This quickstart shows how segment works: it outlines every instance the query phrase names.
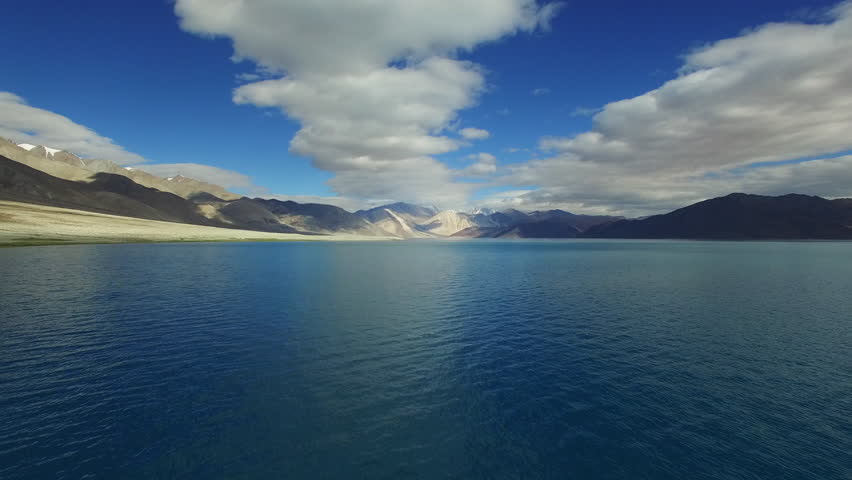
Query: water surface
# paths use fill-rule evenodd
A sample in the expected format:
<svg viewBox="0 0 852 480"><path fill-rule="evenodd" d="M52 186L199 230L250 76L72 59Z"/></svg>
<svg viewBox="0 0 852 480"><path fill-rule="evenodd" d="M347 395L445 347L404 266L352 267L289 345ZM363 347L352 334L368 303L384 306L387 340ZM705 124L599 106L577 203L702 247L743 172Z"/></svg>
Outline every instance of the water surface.
<svg viewBox="0 0 852 480"><path fill-rule="evenodd" d="M0 250L0 479L43 478L313 478L842 479L852 475L852 243L541 241L408 242L380 243L187 244L38 247Z"/></svg>

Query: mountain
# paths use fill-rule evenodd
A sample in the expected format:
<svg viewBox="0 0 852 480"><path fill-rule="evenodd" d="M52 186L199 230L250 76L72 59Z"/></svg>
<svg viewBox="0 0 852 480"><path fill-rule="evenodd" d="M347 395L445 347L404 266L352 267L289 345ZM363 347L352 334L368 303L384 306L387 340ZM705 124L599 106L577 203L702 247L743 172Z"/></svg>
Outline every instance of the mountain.
<svg viewBox="0 0 852 480"><path fill-rule="evenodd" d="M380 221L389 217L391 212L399 217L416 223L420 223L434 216L438 211L435 207L414 205L409 203L399 202L373 208L368 210L360 210L354 213L373 223Z"/></svg>
<svg viewBox="0 0 852 480"><path fill-rule="evenodd" d="M248 198L241 198L234 201L213 204L212 202L198 204L202 210L205 206L213 208L211 216L233 226L245 229L258 231L292 233L304 233L293 227L282 222L277 215L270 211L261 203Z"/></svg>
<svg viewBox="0 0 852 480"><path fill-rule="evenodd" d="M487 215L487 221L479 221L476 226L468 227L452 235L456 237L477 238L575 238L591 227L619 220L623 217L600 216L578 215L560 210L538 211L528 214L515 210L508 210Z"/></svg>
<svg viewBox="0 0 852 480"><path fill-rule="evenodd" d="M123 167L111 161L98 159L84 159L68 152L48 147L29 144L16 144L0 137L0 155L24 164L59 178L76 181L87 180L97 173L106 173L124 176L141 185L187 198L199 193L208 193L227 200L237 199L241 196L232 193L220 186L181 176L162 178L133 167Z"/></svg>
<svg viewBox="0 0 852 480"><path fill-rule="evenodd" d="M487 226L491 226L490 222L487 222L487 217L483 216L476 216L469 214L452 210L445 210L438 213L419 226L420 229L431 234L441 236L451 236L458 232L472 227Z"/></svg>
<svg viewBox="0 0 852 480"><path fill-rule="evenodd" d="M0 155L0 199L146 219L270 232L327 234L348 233L373 236L387 236L387 233L356 215L334 206L315 204L303 204L287 201L242 198L235 200L225 200L209 193L203 192L186 199L173 193L142 186L126 176L104 173L93 173L84 180L75 181L59 178Z"/></svg>
<svg viewBox="0 0 852 480"><path fill-rule="evenodd" d="M491 215L495 213L497 213L497 211L490 208L478 207L479 208L474 208L468 212L466 212L472 215L487 215L485 216Z"/></svg>
<svg viewBox="0 0 852 480"><path fill-rule="evenodd" d="M466 212L402 203L395 203L353 213L332 205L308 204L270 199L240 197L218 186L180 176L161 178L140 170L97 159L85 159L59 149L29 144L18 145L0 138L0 199L154 220L275 232L333 235L339 233L410 238L451 237L480 238L670 238L703 239L852 239L852 199L829 200L818 197L793 194L775 197L737 193L700 202L663 215L627 220L619 217L578 215L560 209L526 213L513 209L497 212L482 208Z"/></svg>
<svg viewBox="0 0 852 480"><path fill-rule="evenodd" d="M452 235L453 237L470 238L576 238L583 232L577 228L569 224L565 223L545 221L535 222L521 223L513 226L503 227L469 227Z"/></svg>
<svg viewBox="0 0 852 480"><path fill-rule="evenodd" d="M82 210L155 220L204 225L214 225L218 223L201 214L193 203L176 195L141 186L126 177L103 173L95 174L89 183L76 182L55 177L0 155L0 199Z"/></svg>
<svg viewBox="0 0 852 480"><path fill-rule="evenodd" d="M420 230L418 225L412 219L406 218L392 210L386 209L384 218L372 223L376 226L389 234L403 238L428 238L434 236L426 232Z"/></svg>
<svg viewBox="0 0 852 480"><path fill-rule="evenodd" d="M291 201L283 201L272 199L256 198L252 200L263 206L275 215L280 221L301 231L326 234L343 233L377 236L385 236L387 233L356 214L335 206L323 204L302 204Z"/></svg>
<svg viewBox="0 0 852 480"><path fill-rule="evenodd" d="M820 197L792 194L775 197L736 193L697 203L666 214L649 217L641 220L623 220L590 228L583 236L601 238L662 238L747 240L752 239L852 239L852 199L828 200Z"/></svg>
<svg viewBox="0 0 852 480"><path fill-rule="evenodd" d="M514 226L529 221L529 217L523 212L513 209L508 209L503 211L494 213L489 216L491 221L497 226L506 227Z"/></svg>
<svg viewBox="0 0 852 480"><path fill-rule="evenodd" d="M389 234L403 238L426 238L434 236L420 229L419 225L426 222L439 212L435 207L414 205L407 203L400 202L364 210L360 210L354 213Z"/></svg>
<svg viewBox="0 0 852 480"><path fill-rule="evenodd" d="M622 217L587 215L579 215L556 209L558 210L539 211L535 211L527 215L533 223L542 223L565 224L572 226L580 232L583 232L595 226L625 219Z"/></svg>

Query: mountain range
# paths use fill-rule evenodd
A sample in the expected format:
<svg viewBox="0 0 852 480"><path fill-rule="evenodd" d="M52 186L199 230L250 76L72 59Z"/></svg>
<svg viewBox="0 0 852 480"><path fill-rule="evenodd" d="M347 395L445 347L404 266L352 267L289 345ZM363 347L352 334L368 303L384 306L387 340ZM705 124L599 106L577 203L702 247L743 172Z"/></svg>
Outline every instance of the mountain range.
<svg viewBox="0 0 852 480"><path fill-rule="evenodd" d="M14 143L0 138L0 199L155 220L257 231L322 235L349 234L413 239L436 238L649 238L718 239L734 240L755 239L852 239L852 199L829 200L818 197L795 194L773 197L737 193L704 201L666 214L639 219L610 216L579 215L561 210L533 211L476 209L467 212L405 203L395 203L353 212L334 206L265 198L249 198L232 193L220 186L181 176L162 178L136 168L124 167L107 160L87 159L50 147Z"/></svg>
<svg viewBox="0 0 852 480"><path fill-rule="evenodd" d="M735 193L730 195L700 202L667 214L654 216L639 220L625 220L594 226L585 233L585 237L600 238L634 238L657 239L669 238L735 240L768 239L852 239L852 199L828 200L820 197L794 194L773 197Z"/></svg>

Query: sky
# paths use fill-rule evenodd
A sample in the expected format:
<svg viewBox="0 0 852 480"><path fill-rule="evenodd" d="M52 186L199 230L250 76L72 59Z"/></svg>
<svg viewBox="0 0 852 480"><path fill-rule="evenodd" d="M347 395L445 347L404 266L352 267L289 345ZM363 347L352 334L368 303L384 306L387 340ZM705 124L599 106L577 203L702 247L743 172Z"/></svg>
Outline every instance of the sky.
<svg viewBox="0 0 852 480"><path fill-rule="evenodd" d="M104 158L166 176L181 174L217 183L244 195L329 203L352 210L399 200L461 210L478 206L532 210L560 208L577 213L602 213L635 216L661 213L708 198L735 192L766 194L805 193L832 198L852 194L852 3L813 0L654 2L603 0L324 0L150 0L145 2L12 0L5 2L0 36L4 49L0 82L0 137L68 150L85 157Z"/></svg>

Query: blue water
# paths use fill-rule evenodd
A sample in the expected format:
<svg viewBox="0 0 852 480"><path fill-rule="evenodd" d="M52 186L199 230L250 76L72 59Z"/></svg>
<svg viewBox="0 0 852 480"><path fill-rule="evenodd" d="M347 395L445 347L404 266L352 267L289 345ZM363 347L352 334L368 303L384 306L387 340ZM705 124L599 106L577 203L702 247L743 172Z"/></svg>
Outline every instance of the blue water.
<svg viewBox="0 0 852 480"><path fill-rule="evenodd" d="M852 469L852 243L778 243L517 241L409 242L380 243L197 244L36 247L0 250L0 479L270 478L652 479L849 479Z"/></svg>

